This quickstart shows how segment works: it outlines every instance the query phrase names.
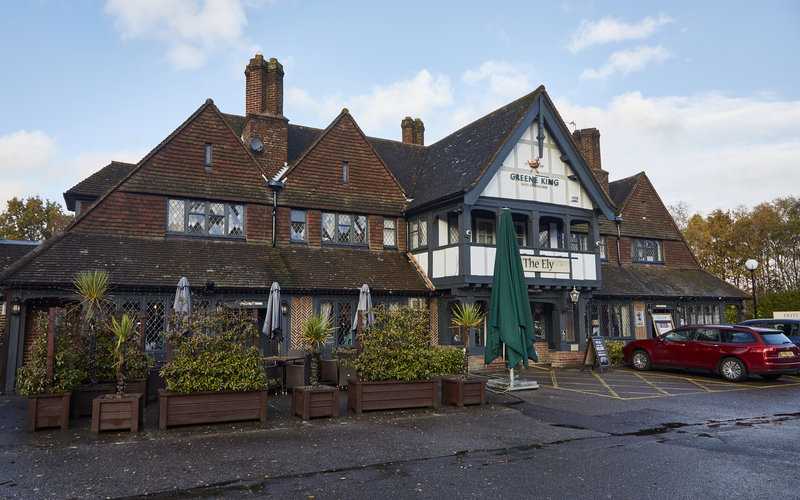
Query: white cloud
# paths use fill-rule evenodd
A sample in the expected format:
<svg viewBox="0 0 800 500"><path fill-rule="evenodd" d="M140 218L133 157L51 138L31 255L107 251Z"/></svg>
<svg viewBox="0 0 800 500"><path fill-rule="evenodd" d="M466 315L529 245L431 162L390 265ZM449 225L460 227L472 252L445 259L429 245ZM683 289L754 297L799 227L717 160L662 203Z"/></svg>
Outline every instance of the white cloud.
<svg viewBox="0 0 800 500"><path fill-rule="evenodd" d="M672 57L672 53L660 45L655 47L649 46L640 46L633 50L619 51L612 53L604 65L598 69L587 69L581 74L581 78L586 79L605 79L616 74L626 75L632 72L643 70L651 61L660 62Z"/></svg>
<svg viewBox="0 0 800 500"><path fill-rule="evenodd" d="M158 40L167 44L166 57L177 69L195 69L204 65L208 54L230 47L236 47L242 44L243 29L247 22L243 7L239 0L138 0L134 2L127 0L108 0L104 11L113 18L115 26L124 39Z"/></svg>
<svg viewBox="0 0 800 500"><path fill-rule="evenodd" d="M577 31L573 35L572 39L567 47L572 53L576 53L593 45L630 40L636 40L645 38L657 31L660 27L674 21L662 13L656 18L648 17L634 24L626 23L608 16L596 22L583 20Z"/></svg>
<svg viewBox="0 0 800 500"><path fill-rule="evenodd" d="M645 170L666 205L686 201L693 210L707 213L717 208L731 209L741 204L751 206L783 196L796 195L800 177L797 161L800 155L800 101L785 101L771 100L762 96L730 97L716 93L648 98L634 92L618 96L605 107L577 107L557 99L557 107L566 121L576 120L579 128L597 127L601 132L602 167L609 171L612 182Z"/></svg>
<svg viewBox="0 0 800 500"><path fill-rule="evenodd" d="M135 163L145 155L148 151L94 151L82 153L73 158L64 158L56 142L43 131L37 130L32 132L21 130L5 136L0 136L0 177L3 181L0 185L0 211L5 209L5 202L13 197L24 198L36 196L63 204L63 192L114 160Z"/></svg>
<svg viewBox="0 0 800 500"><path fill-rule="evenodd" d="M504 61L491 60L484 63L476 70L467 70L461 80L472 87L487 80L489 84L488 92L494 97L506 102L510 99L515 99L531 91L532 87L530 77L532 70L527 64Z"/></svg>
<svg viewBox="0 0 800 500"><path fill-rule="evenodd" d="M286 89L285 98L287 105L303 109L314 114L320 126L324 126L346 106L366 134L384 137L400 137L400 121L406 116L421 117L425 122L425 117L433 114L435 110L452 104L452 87L449 77L442 75L434 75L426 70L422 70L409 79L394 82L384 86L374 85L369 93L351 96L336 95L314 98L302 89Z"/></svg>

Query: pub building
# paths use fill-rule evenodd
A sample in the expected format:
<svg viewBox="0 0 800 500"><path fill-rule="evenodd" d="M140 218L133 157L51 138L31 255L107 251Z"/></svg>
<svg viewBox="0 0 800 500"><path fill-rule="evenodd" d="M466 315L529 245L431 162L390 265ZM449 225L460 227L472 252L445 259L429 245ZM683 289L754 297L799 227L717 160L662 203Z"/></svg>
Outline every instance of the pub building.
<svg viewBox="0 0 800 500"><path fill-rule="evenodd" d="M280 347L261 338L260 345L266 355L301 347L298 328L312 312L333 316L336 332L327 348L352 346L350 332L361 286L369 285L374 305L423 307L431 311L433 343L461 346L469 334L473 366L482 365L485 325L467 333L451 326L451 313L457 302L476 303L486 311L489 303L499 214L508 207L514 220L536 329L538 361L559 367L580 364L590 334L626 340L654 335L654 317L676 325L691 322L719 322L740 315L744 293L700 269L645 173L610 183L600 160L599 133L596 129L569 131L543 86L427 146L421 119L402 118L399 141L366 136L346 108L324 129L291 124L283 112L283 66L258 54L245 67L245 115L222 113L210 98L137 164L111 162L65 192L64 199L77 218L62 232L10 263L0 273L0 287L15 313L6 313L3 343L3 389L13 391L16 371L25 361L33 335L33 315L73 297L72 280L78 271L101 269L110 272L112 297L116 307L144 318L146 349L158 359L164 358L169 314L179 278L188 277L194 309L231 305L254 312L262 323L271 284L276 281L281 288L284 341Z"/></svg>

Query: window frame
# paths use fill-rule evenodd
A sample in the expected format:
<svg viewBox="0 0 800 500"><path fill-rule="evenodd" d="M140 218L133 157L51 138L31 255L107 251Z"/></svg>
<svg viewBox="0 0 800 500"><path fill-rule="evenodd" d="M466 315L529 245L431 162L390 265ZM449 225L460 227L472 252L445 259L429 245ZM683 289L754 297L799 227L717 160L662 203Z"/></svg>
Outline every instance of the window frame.
<svg viewBox="0 0 800 500"><path fill-rule="evenodd" d="M290 243L301 244L308 242L308 216L306 210L298 209L290 209ZM303 223L302 238L295 238L294 223ZM302 215L302 220L296 219L295 214Z"/></svg>
<svg viewBox="0 0 800 500"><path fill-rule="evenodd" d="M644 238L631 238L631 259L632 263L652 264L664 264L664 257L663 244L661 240ZM649 254L653 248L657 254L654 258L648 260ZM651 249L650 245L654 246Z"/></svg>
<svg viewBox="0 0 800 500"><path fill-rule="evenodd" d="M241 203L193 199L167 198L166 222L165 233L171 236L193 237L207 239L242 240L246 240L246 204ZM173 202L178 202L182 204L182 230L171 229L172 223L171 218L175 212L172 206ZM191 219L199 220L198 216L202 216L202 232L191 230ZM212 221L221 217L223 234L214 234L210 232L214 227L219 227L219 223L212 223ZM232 217L239 217L241 234L232 233L236 225L232 224ZM213 213L212 209L213 205L222 205L222 214ZM196 210L197 204L203 204L203 211ZM241 209L239 214L234 213L237 207Z"/></svg>
<svg viewBox="0 0 800 500"><path fill-rule="evenodd" d="M331 246L368 247L369 243L369 217L365 214L360 214L340 212L321 212L321 231L320 236L322 245ZM333 230L332 239L328 240L324 238L326 220L327 216L333 216ZM363 232L364 236L363 241L357 241L357 222L359 218L364 218ZM342 237L343 231L340 230L347 225L349 235L347 241L342 241ZM350 218L348 222L345 222L346 218Z"/></svg>
<svg viewBox="0 0 800 500"><path fill-rule="evenodd" d="M496 219L481 217L475 217L475 243L487 245L496 245L497 241L497 236ZM491 241L484 241L489 240Z"/></svg>
<svg viewBox="0 0 800 500"><path fill-rule="evenodd" d="M382 233L383 237L383 244L384 248L398 248L397 229L397 217L387 217L383 216L383 229ZM387 231L389 231L392 236L394 244L387 244ZM387 227L387 222L391 222L391 227Z"/></svg>
<svg viewBox="0 0 800 500"><path fill-rule="evenodd" d="M428 247L427 228L427 218L418 218L410 221L409 224L409 247L411 250L415 250Z"/></svg>

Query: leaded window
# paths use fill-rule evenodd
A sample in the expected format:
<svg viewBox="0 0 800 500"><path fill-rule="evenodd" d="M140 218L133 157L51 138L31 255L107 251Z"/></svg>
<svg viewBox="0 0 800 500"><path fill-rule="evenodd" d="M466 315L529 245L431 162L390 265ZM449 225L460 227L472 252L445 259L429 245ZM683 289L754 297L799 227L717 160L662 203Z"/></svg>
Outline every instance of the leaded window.
<svg viewBox="0 0 800 500"><path fill-rule="evenodd" d="M527 225L525 221L516 220L513 222L515 230L518 244L520 247L527 246L527 231L526 229Z"/></svg>
<svg viewBox="0 0 800 500"><path fill-rule="evenodd" d="M661 240L631 238L632 254L632 262L645 263L663 263L664 261L662 244Z"/></svg>
<svg viewBox="0 0 800 500"><path fill-rule="evenodd" d="M427 247L427 220L423 219L411 220L409 234L410 242L410 247L412 250L418 248Z"/></svg>
<svg viewBox="0 0 800 500"><path fill-rule="evenodd" d="M596 327L598 334L604 337L625 339L634 337L634 330L632 318L632 305L629 303L594 303L589 306L589 310L586 318L589 323L586 330L594 333Z"/></svg>
<svg viewBox="0 0 800 500"><path fill-rule="evenodd" d="M574 232L570 234L570 250L577 251L588 251L588 235L585 233L576 233Z"/></svg>
<svg viewBox="0 0 800 500"><path fill-rule="evenodd" d="M476 221L476 242L490 245L495 243L495 221L492 219L484 219L478 218Z"/></svg>
<svg viewBox="0 0 800 500"><path fill-rule="evenodd" d="M355 310L355 301L347 300L321 299L318 304L318 313L324 318L331 318L334 328L333 339L333 347L353 347L355 334L353 330L353 314Z"/></svg>
<svg viewBox="0 0 800 500"><path fill-rule="evenodd" d="M361 215L334 213L330 213L322 212L322 242L332 244L359 246L366 246L368 242L367 227L367 216Z"/></svg>
<svg viewBox="0 0 800 500"><path fill-rule="evenodd" d="M307 218L306 211L300 210L291 210L290 217L290 238L292 242L306 242Z"/></svg>
<svg viewBox="0 0 800 500"><path fill-rule="evenodd" d="M383 243L384 247L388 247L392 248L397 247L397 234L396 229L397 219L395 218L384 217L383 222Z"/></svg>
<svg viewBox="0 0 800 500"><path fill-rule="evenodd" d="M453 245L459 242L458 216L454 214L450 214L452 215L448 215L447 222L448 220L448 244Z"/></svg>
<svg viewBox="0 0 800 500"><path fill-rule="evenodd" d="M167 232L174 234L183 234L219 238L245 238L245 225L244 206L230 203L193 200L169 199L167 209Z"/></svg>

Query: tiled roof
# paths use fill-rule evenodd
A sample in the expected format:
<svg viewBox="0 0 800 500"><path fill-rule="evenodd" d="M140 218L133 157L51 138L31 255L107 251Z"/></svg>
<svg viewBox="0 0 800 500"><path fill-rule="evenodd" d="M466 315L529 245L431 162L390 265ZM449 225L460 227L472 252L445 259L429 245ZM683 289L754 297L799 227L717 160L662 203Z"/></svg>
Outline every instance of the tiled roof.
<svg viewBox="0 0 800 500"><path fill-rule="evenodd" d="M20 241L14 240L4 240L0 239L0 272L4 271L5 269L28 253L35 249L40 244L35 242Z"/></svg>
<svg viewBox="0 0 800 500"><path fill-rule="evenodd" d="M621 266L611 263L601 265L602 288L595 294L601 296L605 295L637 297L694 297L738 299L747 298L747 294L726 282L700 269L677 269L651 265L625 265Z"/></svg>
<svg viewBox="0 0 800 500"><path fill-rule="evenodd" d="M533 92L488 114L428 147L424 164L420 165L416 173L416 184L409 194L415 198L411 204L411 208L420 206L426 203L465 191L473 186L481 177L522 119L545 89L541 86ZM390 168L398 168L390 164Z"/></svg>
<svg viewBox="0 0 800 500"><path fill-rule="evenodd" d="M112 161L110 164L96 172L74 186L64 193L64 198L66 202L68 211L75 211L75 201L79 198L88 198L93 199L98 197L107 190L116 184L137 166L134 164Z"/></svg>
<svg viewBox="0 0 800 500"><path fill-rule="evenodd" d="M262 244L194 239L154 239L67 232L47 242L47 248L33 254L0 275L0 281L11 284L23 282L26 286L69 287L77 270L104 269L110 273L112 286L130 288L171 288L183 275L196 285L214 281L218 289L268 290L272 282L277 281L284 290L311 290L335 292L359 289L365 283L377 291L406 291L423 293L427 291L425 283L403 254L396 251L377 251L341 248L310 248L305 246L273 247Z"/></svg>
<svg viewBox="0 0 800 500"><path fill-rule="evenodd" d="M614 181L609 183L609 189L611 198L618 210L621 211L624 207L625 203L641 177L645 173L642 172L626 178Z"/></svg>

